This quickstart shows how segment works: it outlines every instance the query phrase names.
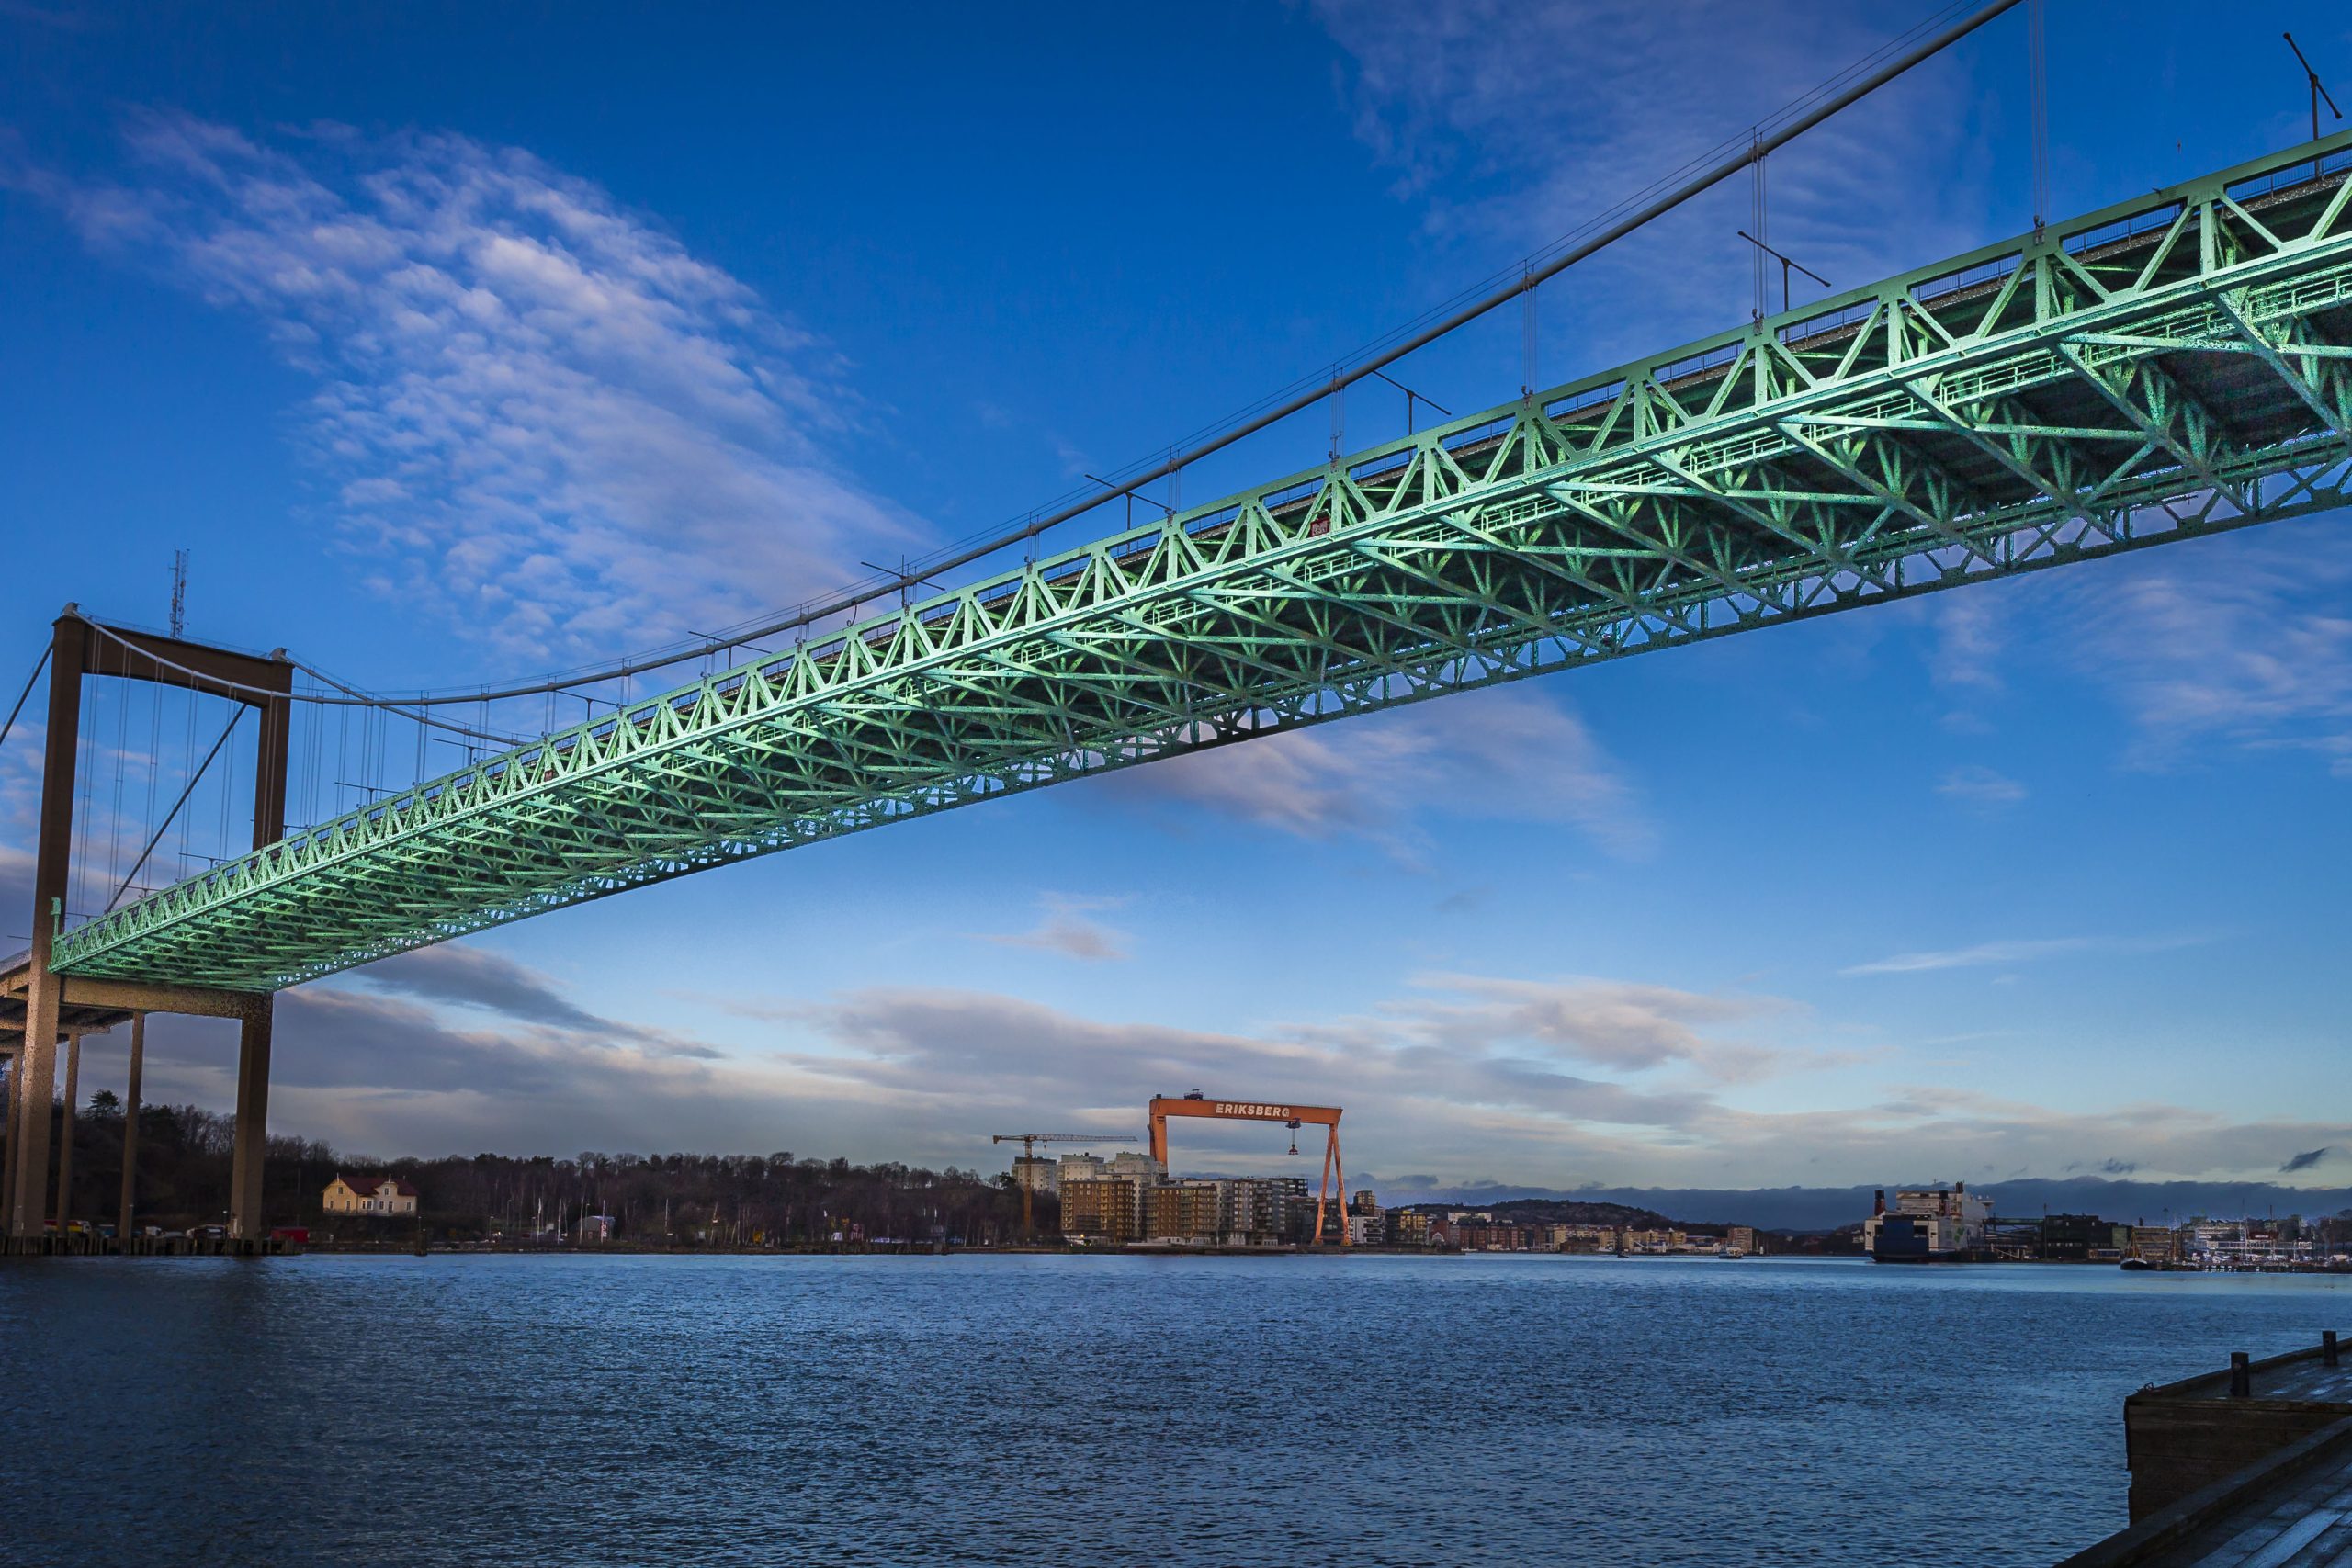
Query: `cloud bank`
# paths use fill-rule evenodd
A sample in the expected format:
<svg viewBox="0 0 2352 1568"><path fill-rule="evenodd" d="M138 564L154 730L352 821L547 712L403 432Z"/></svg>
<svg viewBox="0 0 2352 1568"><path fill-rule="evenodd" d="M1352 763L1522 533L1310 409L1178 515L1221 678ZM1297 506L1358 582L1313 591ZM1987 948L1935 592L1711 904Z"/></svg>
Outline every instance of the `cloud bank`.
<svg viewBox="0 0 2352 1568"><path fill-rule="evenodd" d="M1655 847L1657 829L1626 773L1576 714L1545 694L1524 688L1494 688L1174 758L1104 777L1097 786L1102 799L1153 809L1171 820L1202 812L1307 840L1365 837L1407 864L1419 864L1430 845L1423 821L1435 818L1560 823L1579 829L1607 854L1637 860Z"/></svg>
<svg viewBox="0 0 2352 1568"><path fill-rule="evenodd" d="M2092 1172L2151 1179L2256 1180L2312 1169L2352 1141L2352 1128L2291 1113L2245 1121L2202 1107L2122 1101L2079 1111L1931 1084L1905 1083L1900 1054L1827 1046L1841 1032L1785 998L1600 978L1427 974L1401 980L1380 1004L1351 1014L1215 1031L1081 1013L991 991L870 986L813 1002L734 998L735 1040L684 1037L578 1008L547 976L464 944L457 960L362 975L290 993L281 1001L273 1125L373 1153L572 1152L579 1148L799 1151L989 1167L990 1133L1027 1124L1101 1130L1107 1146L1136 1143L1149 1097L1194 1090L1344 1106L1347 1146L1359 1168L1406 1173L1428 1190L1499 1182L1545 1189L1885 1184L1938 1177L1985 1183ZM150 1097L227 1104L234 1077L233 1031L214 1021L158 1018L150 1043ZM1186 1130L1192 1168L1284 1170L1292 1166L1280 1127L1207 1126ZM119 1069L119 1043L93 1038L85 1046L85 1089L106 1087ZM1792 1101L1791 1081L1860 1064L1837 1089Z"/></svg>
<svg viewBox="0 0 2352 1568"><path fill-rule="evenodd" d="M263 141L184 115L147 113L128 122L126 174L116 183L85 183L20 166L6 176L52 199L96 253L133 264L261 323L277 352L318 386L294 421L340 537L376 590L435 610L447 627L519 657L564 659L710 628L831 583L858 551L910 541L910 521L846 479L826 457L855 409L833 353L768 308L752 289L602 190L524 152L444 134L369 135L326 125Z"/></svg>

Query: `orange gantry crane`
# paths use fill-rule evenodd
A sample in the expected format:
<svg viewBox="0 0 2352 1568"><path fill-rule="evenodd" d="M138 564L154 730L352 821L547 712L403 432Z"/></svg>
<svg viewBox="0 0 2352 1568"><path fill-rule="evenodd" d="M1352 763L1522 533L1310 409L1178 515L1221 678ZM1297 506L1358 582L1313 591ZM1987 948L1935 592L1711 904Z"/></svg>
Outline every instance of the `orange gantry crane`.
<svg viewBox="0 0 2352 1568"><path fill-rule="evenodd" d="M1025 1163L1034 1159L1035 1145L1042 1143L1100 1143L1119 1141L1119 1134L1025 1133L992 1135L992 1143L1018 1142L1023 1145L1023 1162L1019 1178L1022 1199L1022 1219L1024 1237L1034 1239L1033 1198L1034 1169Z"/></svg>
<svg viewBox="0 0 2352 1568"><path fill-rule="evenodd" d="M1345 1183L1338 1132L1340 1108L1289 1104L1214 1100L1196 1091L1182 1097L1155 1097L1149 1103L1149 1153L1165 1167L1168 1157L1167 1121L1170 1116L1284 1122L1294 1133L1306 1123L1328 1128L1321 1188L1318 1192L1314 1242L1319 1246L1323 1239L1327 1208L1331 1200L1335 1177L1344 1202ZM1340 1245L1351 1245L1343 1216L1340 1229Z"/></svg>

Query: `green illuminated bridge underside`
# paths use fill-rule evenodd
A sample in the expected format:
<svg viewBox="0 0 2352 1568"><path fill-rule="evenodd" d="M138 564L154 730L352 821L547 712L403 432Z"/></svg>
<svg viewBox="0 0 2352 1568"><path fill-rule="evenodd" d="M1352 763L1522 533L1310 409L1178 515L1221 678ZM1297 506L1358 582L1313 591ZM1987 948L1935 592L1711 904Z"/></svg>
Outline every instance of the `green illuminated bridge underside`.
<svg viewBox="0 0 2352 1568"><path fill-rule="evenodd" d="M2341 505L2352 475L2352 134L2204 178L1468 418L959 589L509 751L274 844L66 932L53 956L62 973L264 991L626 888L1005 793L1459 690Z"/></svg>

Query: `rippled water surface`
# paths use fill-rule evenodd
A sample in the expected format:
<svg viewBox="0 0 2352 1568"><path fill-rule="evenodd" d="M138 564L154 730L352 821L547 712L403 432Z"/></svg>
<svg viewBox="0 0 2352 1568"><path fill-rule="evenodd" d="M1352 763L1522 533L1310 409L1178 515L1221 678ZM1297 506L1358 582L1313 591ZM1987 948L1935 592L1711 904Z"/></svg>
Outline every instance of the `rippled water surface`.
<svg viewBox="0 0 2352 1568"><path fill-rule="evenodd" d="M0 1261L0 1345L12 1376L0 1413L0 1562L45 1564L1153 1563L1158 1568L1259 1564L2047 1563L2124 1522L2120 1399L2132 1389L2352 1326L2352 1292L2338 1280L2207 1279L2051 1266L1903 1270L1854 1262L1555 1258L435 1258Z"/></svg>

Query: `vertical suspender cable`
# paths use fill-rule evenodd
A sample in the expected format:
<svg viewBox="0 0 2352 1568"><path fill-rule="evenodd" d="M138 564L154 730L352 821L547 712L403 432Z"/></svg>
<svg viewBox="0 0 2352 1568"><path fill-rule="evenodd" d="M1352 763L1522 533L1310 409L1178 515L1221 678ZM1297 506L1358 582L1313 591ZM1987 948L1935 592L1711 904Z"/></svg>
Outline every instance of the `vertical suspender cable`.
<svg viewBox="0 0 2352 1568"><path fill-rule="evenodd" d="M2047 65L2045 29L2045 0L2030 0L2028 19L2030 122L2033 182L2033 230L2038 243L2044 236L2046 222L2051 213Z"/></svg>
<svg viewBox="0 0 2352 1568"><path fill-rule="evenodd" d="M1765 245L1770 241L1767 231L1766 158L1759 152L1754 157L1751 198L1751 223L1758 243L1751 248L1753 262L1753 295L1752 320L1759 323L1770 310Z"/></svg>
<svg viewBox="0 0 2352 1568"><path fill-rule="evenodd" d="M142 829L160 829L155 814L163 763L162 742L163 699L165 689L158 686L148 693L151 714L151 738L148 750L149 763L147 773L147 801L142 816Z"/></svg>
<svg viewBox="0 0 2352 1568"><path fill-rule="evenodd" d="M198 782L244 716L246 708L241 703L230 723L207 754L202 764L197 766L163 822L158 824L137 860L107 902L104 912L111 912L163 838L166 830L195 791Z"/></svg>
<svg viewBox="0 0 2352 1568"><path fill-rule="evenodd" d="M187 695L185 705L187 720L183 747L183 770L188 781L187 790L192 793L197 773L195 770L196 709L196 693L193 680L188 678L187 685ZM183 827L178 840L179 874L183 877L187 874L189 853L189 832Z"/></svg>
<svg viewBox="0 0 2352 1568"><path fill-rule="evenodd" d="M115 774L107 834L108 865L107 879L111 884L119 868L121 841L123 784L128 766L128 728L131 692L126 684L118 691L118 741L115 752Z"/></svg>
<svg viewBox="0 0 2352 1568"><path fill-rule="evenodd" d="M1527 272L1522 297L1521 322L1522 355L1522 397L1532 397L1540 384L1537 354L1539 295L1540 282L1529 268Z"/></svg>
<svg viewBox="0 0 2352 1568"><path fill-rule="evenodd" d="M93 810L95 746L86 727L76 736L77 798L73 826L69 826L70 856L65 915L69 919L77 903L85 911L89 908L88 887L91 872L91 850L88 829ZM83 831L73 831L77 825Z"/></svg>

